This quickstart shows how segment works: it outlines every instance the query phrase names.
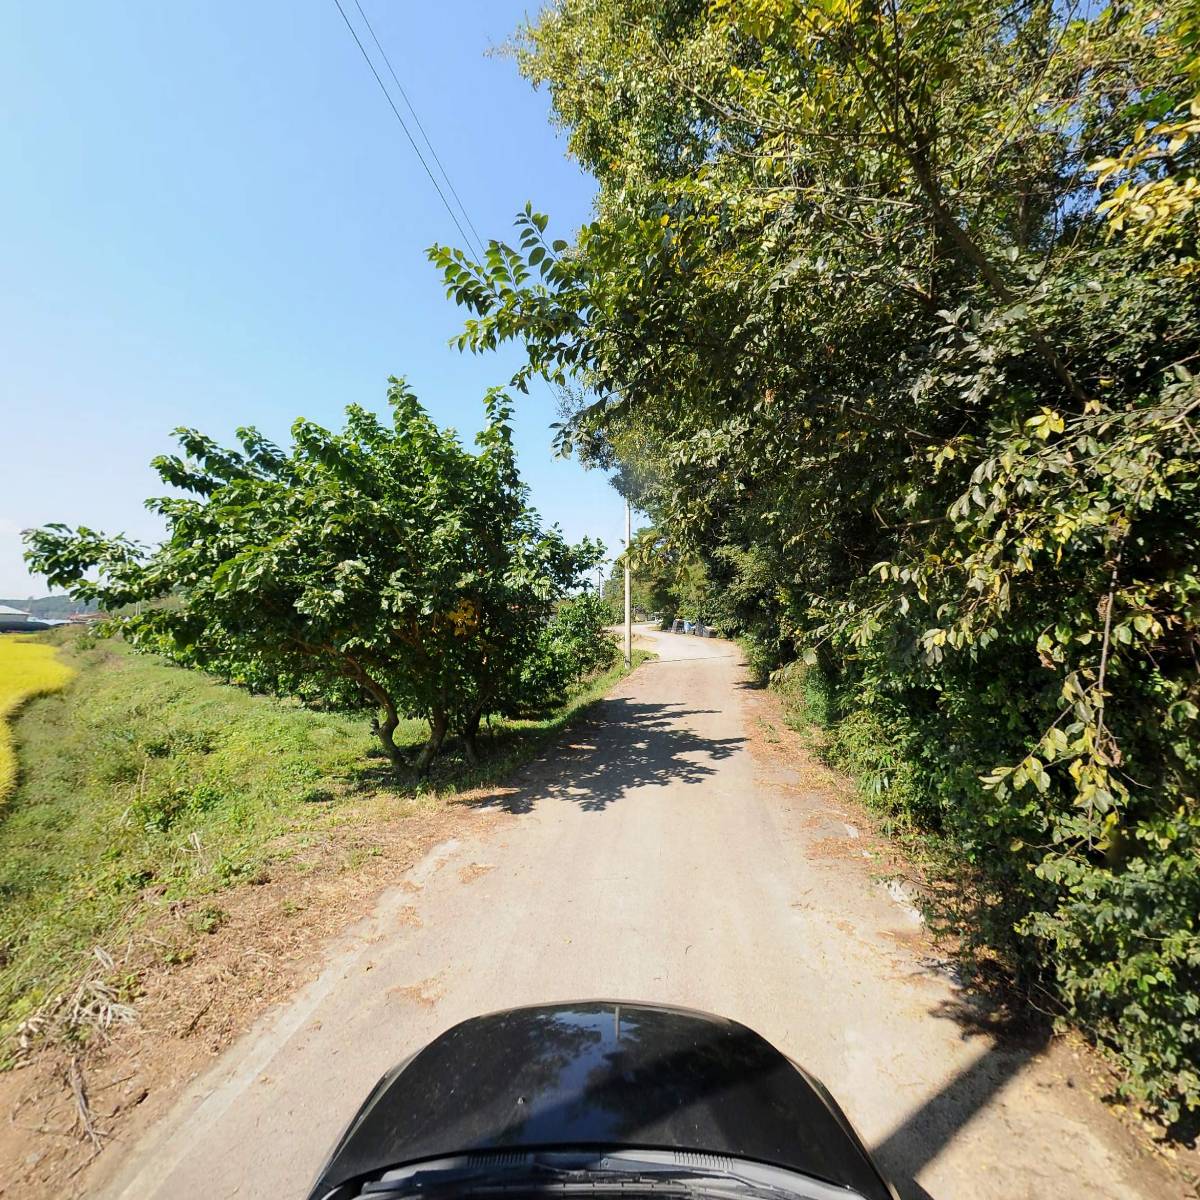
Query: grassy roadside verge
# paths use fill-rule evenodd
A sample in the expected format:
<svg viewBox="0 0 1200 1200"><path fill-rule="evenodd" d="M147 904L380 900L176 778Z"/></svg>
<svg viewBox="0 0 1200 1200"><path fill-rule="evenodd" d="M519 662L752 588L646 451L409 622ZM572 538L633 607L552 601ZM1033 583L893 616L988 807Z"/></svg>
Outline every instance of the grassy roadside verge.
<svg viewBox="0 0 1200 1200"><path fill-rule="evenodd" d="M126 649L124 645L55 633L37 646L56 650L74 676L64 690L28 702L12 725L22 776L0 822L0 1036L10 1065L22 1023L36 1016L41 1035L89 1038L87 1018L54 1025L46 1011L63 1014L59 1002L104 954L166 911L185 914L183 942L174 941L163 953L183 961L224 921L220 892L265 881L336 827L353 822L358 854L371 853L371 824L426 812L456 793L500 778L533 755L611 686L624 670L618 667L579 686L562 707L540 719L498 723L484 742L485 762L471 769L451 751L428 779L397 779L378 756L366 718L318 712L243 691ZM139 980L117 974L106 981L101 1008L110 1013L137 995ZM396 741L416 747L425 728L414 720L400 731Z"/></svg>
<svg viewBox="0 0 1200 1200"><path fill-rule="evenodd" d="M929 828L916 826L912 815L920 810L918 787L912 762L896 752L884 732L864 713L856 710L838 717L836 700L820 672L797 663L771 677L769 687L779 696L787 725L798 736L807 750L826 765L852 780L860 796L878 818L883 832L904 842L907 851L929 863L939 860L940 849Z"/></svg>
<svg viewBox="0 0 1200 1200"><path fill-rule="evenodd" d="M1072 1024L1046 1005L1047 996L1031 997L1015 977L1011 964L987 936L979 914L996 905L996 897L982 889L978 871L965 861L954 840L936 827L934 815L922 807L924 793L914 758L901 752L887 730L864 708L839 713L836 698L818 670L796 664L770 678L769 688L778 697L784 722L808 754L847 781L880 833L900 850L907 866L903 879L940 949L953 957L963 985L980 993L1009 1030L1072 1029ZM1107 1059L1116 1086L1121 1065ZM1108 1050L1092 1038L1103 1054Z"/></svg>

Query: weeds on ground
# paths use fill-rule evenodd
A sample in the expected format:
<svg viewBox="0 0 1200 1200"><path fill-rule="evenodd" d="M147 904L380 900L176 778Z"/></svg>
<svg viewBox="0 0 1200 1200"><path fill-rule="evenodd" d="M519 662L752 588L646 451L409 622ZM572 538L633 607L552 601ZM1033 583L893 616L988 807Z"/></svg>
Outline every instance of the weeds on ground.
<svg viewBox="0 0 1200 1200"><path fill-rule="evenodd" d="M0 822L0 1062L10 1063L39 1037L87 1038L90 1010L70 999L84 982L122 992L103 963L122 960L121 950L143 922L168 907L184 914L194 940L219 930L224 912L213 896L234 885L256 883L340 824L403 819L463 789L495 782L534 753L612 685L623 669L617 667L577 688L563 706L537 719L500 722L482 742L483 762L471 768L452 746L428 777L397 775L379 756L365 716L310 711L294 703L258 696L105 641L54 633L33 648L58 653L76 676L69 689L29 701L13 725L22 778ZM425 724L410 720L397 733L396 742L415 751L425 738ZM180 945L172 951L185 962L194 948ZM342 869L355 869L351 854Z"/></svg>

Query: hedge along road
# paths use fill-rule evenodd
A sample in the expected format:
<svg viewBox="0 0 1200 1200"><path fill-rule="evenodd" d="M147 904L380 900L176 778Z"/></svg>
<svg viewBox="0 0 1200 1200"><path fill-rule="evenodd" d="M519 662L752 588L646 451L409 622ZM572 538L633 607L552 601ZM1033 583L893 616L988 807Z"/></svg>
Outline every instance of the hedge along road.
<svg viewBox="0 0 1200 1200"><path fill-rule="evenodd" d="M485 803L503 816L436 848L380 899L372 915L331 946L318 978L237 1042L113 1168L120 1146L104 1156L88 1190L110 1197L260 1197L303 1194L334 1140L381 1073L458 1020L498 1008L554 1000L605 997L679 1004L723 1014L751 1026L827 1083L907 1200L1167 1197L1180 1189L1102 1105L1075 1055L1061 1047L995 1040L985 1011L958 990L945 963L930 951L914 912L875 880L850 815L811 773L749 743L767 701L747 687L740 657L729 643L646 632L658 657L622 682L593 720Z"/></svg>

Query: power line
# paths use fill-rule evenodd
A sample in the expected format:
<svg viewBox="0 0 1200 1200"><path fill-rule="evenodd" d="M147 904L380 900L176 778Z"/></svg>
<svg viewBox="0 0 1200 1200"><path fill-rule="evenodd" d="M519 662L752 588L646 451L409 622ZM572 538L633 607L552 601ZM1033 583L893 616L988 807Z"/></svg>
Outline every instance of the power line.
<svg viewBox="0 0 1200 1200"><path fill-rule="evenodd" d="M370 70L377 82L397 120L404 132L443 204L463 239L466 243L470 244L470 239L447 199L412 135L353 26L347 16L340 0L333 1Z"/></svg>
<svg viewBox="0 0 1200 1200"><path fill-rule="evenodd" d="M396 86L448 188L455 200L464 219L474 235L476 252L483 258L482 239L433 145L392 64L359 0L355 0L355 5Z"/></svg>
<svg viewBox="0 0 1200 1200"><path fill-rule="evenodd" d="M449 189L457 202L467 225L475 236L474 244L450 205L365 48L354 27L349 20L340 0L333 1L389 105L463 240L478 256L481 263L486 257L482 244L483 240L476 229L458 193L448 175L371 24L365 13L359 0L355 0L355 5L393 79ZM543 375L542 381L552 399L558 401L558 392Z"/></svg>

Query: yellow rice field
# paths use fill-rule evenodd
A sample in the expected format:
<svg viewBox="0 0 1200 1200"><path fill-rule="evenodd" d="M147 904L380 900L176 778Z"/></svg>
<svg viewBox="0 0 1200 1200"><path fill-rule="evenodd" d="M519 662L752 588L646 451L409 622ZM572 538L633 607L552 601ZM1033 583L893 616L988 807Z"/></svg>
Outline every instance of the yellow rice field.
<svg viewBox="0 0 1200 1200"><path fill-rule="evenodd" d="M55 646L16 636L0 636L0 802L6 798L16 781L17 763L8 718L24 703L32 697L57 691L65 685L73 673L71 669L58 660Z"/></svg>

